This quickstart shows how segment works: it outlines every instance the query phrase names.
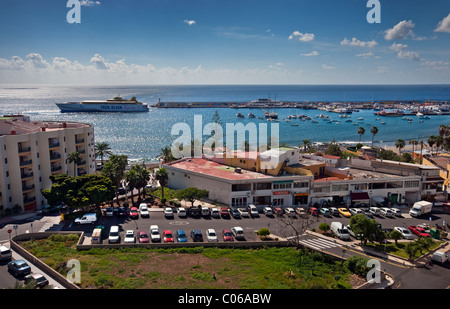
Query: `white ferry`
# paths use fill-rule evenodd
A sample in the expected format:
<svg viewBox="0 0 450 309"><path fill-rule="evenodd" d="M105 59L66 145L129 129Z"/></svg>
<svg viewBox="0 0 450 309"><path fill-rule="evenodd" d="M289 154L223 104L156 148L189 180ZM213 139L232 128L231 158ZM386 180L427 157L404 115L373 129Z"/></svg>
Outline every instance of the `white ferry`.
<svg viewBox="0 0 450 309"><path fill-rule="evenodd" d="M105 101L96 101L92 100L77 102L55 103L62 112L148 112L149 110L148 105L140 102L134 97L129 100L124 99L119 96L112 99L109 99Z"/></svg>

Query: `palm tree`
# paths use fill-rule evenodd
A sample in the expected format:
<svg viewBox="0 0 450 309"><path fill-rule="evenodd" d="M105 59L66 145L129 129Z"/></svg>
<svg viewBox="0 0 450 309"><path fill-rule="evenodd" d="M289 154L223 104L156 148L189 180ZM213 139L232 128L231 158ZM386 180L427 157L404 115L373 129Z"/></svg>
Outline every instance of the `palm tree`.
<svg viewBox="0 0 450 309"><path fill-rule="evenodd" d="M161 200L164 199L164 188L167 184L168 180L168 173L166 169L165 168L161 168L156 172L155 177L158 181L161 187Z"/></svg>
<svg viewBox="0 0 450 309"><path fill-rule="evenodd" d="M124 172L128 161L127 156L123 155L111 155L109 159L102 170L102 175L109 178L113 183L116 187L116 199L118 206L119 204L118 192L117 190L124 176Z"/></svg>
<svg viewBox="0 0 450 309"><path fill-rule="evenodd" d="M405 142L403 139L398 139L395 144L396 148L400 149L399 150L399 155L401 155L401 149L404 148L406 143Z"/></svg>
<svg viewBox="0 0 450 309"><path fill-rule="evenodd" d="M436 146L436 155L440 147L444 145L445 141L443 136L439 135L437 135L435 140Z"/></svg>
<svg viewBox="0 0 450 309"><path fill-rule="evenodd" d="M101 161L101 165L103 166L104 162L104 157L112 155L111 149L109 144L105 142L99 142L95 143L95 158L96 158L100 157Z"/></svg>
<svg viewBox="0 0 450 309"><path fill-rule="evenodd" d="M415 150L415 146L419 144L420 143L416 140L412 139L413 140L409 140L408 144L412 144L412 158L414 162Z"/></svg>
<svg viewBox="0 0 450 309"><path fill-rule="evenodd" d="M144 164L135 164L131 169L135 172L136 176L135 188L138 189L138 196L142 195L141 194L141 189L145 188L145 187L150 179L150 174Z"/></svg>
<svg viewBox="0 0 450 309"><path fill-rule="evenodd" d="M77 175L76 171L77 165L81 163L82 161L81 156L80 158L80 153L76 152L78 151L73 151L72 154L71 152L67 158L67 161L70 165L70 163L74 163L74 170L73 177L76 177Z"/></svg>
<svg viewBox="0 0 450 309"><path fill-rule="evenodd" d="M309 148L311 145L311 141L308 139L304 139L303 141L304 151L306 152Z"/></svg>
<svg viewBox="0 0 450 309"><path fill-rule="evenodd" d="M165 146L167 147L161 148L161 151L160 158L162 158L165 163L170 162L175 160L175 159L172 154L171 148L169 146Z"/></svg>
<svg viewBox="0 0 450 309"><path fill-rule="evenodd" d="M373 146L374 140L374 136L379 132L378 128L375 126L373 126L371 130L372 136L372 148Z"/></svg>
<svg viewBox="0 0 450 309"><path fill-rule="evenodd" d="M436 136L432 135L428 138L427 142L428 144L431 148L431 154L433 154L433 147L436 143Z"/></svg>
<svg viewBox="0 0 450 309"><path fill-rule="evenodd" d="M131 169L125 173L124 178L127 184L128 189L131 193L131 205L135 204L134 203L134 190L137 186L138 178L138 176L135 170Z"/></svg>
<svg viewBox="0 0 450 309"><path fill-rule="evenodd" d="M424 142L422 141L424 140L420 140L419 143L421 147L420 150L420 164L424 163L423 162L423 154L422 156Z"/></svg>
<svg viewBox="0 0 450 309"><path fill-rule="evenodd" d="M358 134L360 135L360 139L359 141L361 144L362 135L366 134L365 133L365 131L364 127L360 126L358 129Z"/></svg>

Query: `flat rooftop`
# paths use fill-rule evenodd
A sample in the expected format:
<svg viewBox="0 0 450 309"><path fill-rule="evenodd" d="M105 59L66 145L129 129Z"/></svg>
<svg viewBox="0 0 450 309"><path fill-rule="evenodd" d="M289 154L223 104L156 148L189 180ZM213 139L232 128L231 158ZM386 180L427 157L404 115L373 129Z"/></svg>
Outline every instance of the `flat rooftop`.
<svg viewBox="0 0 450 309"><path fill-rule="evenodd" d="M193 158L189 159L185 159L165 164L173 167L180 169L188 171L221 178L231 180L254 179L258 179L265 178L269 179L277 176L266 175L261 173L241 169L241 173L235 172L235 167L229 166L205 159L201 158Z"/></svg>
<svg viewBox="0 0 450 309"><path fill-rule="evenodd" d="M343 172L347 172L352 176L354 180L363 179L378 179L387 178L385 179L394 178L398 178L405 177L395 174L390 174L390 173L374 171L370 170L362 169L351 167L335 167L338 171Z"/></svg>

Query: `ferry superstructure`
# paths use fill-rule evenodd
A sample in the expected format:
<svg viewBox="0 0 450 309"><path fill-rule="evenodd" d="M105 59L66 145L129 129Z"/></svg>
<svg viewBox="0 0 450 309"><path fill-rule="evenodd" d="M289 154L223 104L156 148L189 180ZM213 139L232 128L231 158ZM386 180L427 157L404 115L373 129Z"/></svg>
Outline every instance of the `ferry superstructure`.
<svg viewBox="0 0 450 309"><path fill-rule="evenodd" d="M119 96L114 98L103 101L88 100L80 102L76 102L56 103L61 112L148 112L149 110L148 105L140 102L134 97L129 100L124 99Z"/></svg>

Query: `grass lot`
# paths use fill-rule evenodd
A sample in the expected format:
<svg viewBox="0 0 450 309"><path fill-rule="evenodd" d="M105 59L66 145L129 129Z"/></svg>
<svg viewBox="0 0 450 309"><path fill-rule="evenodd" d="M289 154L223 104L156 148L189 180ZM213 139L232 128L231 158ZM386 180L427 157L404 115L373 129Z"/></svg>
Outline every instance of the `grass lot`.
<svg viewBox="0 0 450 309"><path fill-rule="evenodd" d="M77 251L75 247L78 239L78 235L53 235L47 239L26 241L22 244L26 249L65 276L68 271L66 264L69 259L79 259L81 266L81 288L94 288L135 289L139 288L204 289L255 289L352 288L351 283L353 276L343 263L324 256L318 253L310 253L298 251L291 247L251 249L226 249L198 247L194 248L151 249L145 248L110 249L93 249L86 251Z"/></svg>
<svg viewBox="0 0 450 309"><path fill-rule="evenodd" d="M410 258L409 257L405 250L405 247L408 242L398 242L397 246L394 242L391 242L386 244L386 248L384 244L382 245L375 243L368 243L366 246L374 249L381 252L385 252L406 259ZM441 242L443 241L435 241L432 246L431 246L429 251L423 249L421 253L419 250L413 258L414 259L419 257L433 250L443 243Z"/></svg>

